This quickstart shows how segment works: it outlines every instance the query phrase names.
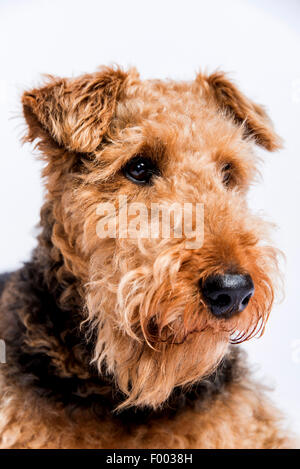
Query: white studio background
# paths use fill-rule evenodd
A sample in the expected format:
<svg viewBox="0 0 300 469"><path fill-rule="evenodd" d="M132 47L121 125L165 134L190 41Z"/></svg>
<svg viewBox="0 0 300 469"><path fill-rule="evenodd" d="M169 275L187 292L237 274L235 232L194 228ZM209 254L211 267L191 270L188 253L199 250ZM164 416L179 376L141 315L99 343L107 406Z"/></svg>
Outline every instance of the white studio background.
<svg viewBox="0 0 300 469"><path fill-rule="evenodd" d="M151 0L104 1L88 0L0 0L0 130L1 134L0 207L1 226L0 241L0 271L15 269L28 259L35 244L35 226L38 221L43 192L40 177L41 164L34 159L29 144L21 148L20 139L24 131L19 102L22 90L40 83L40 73L68 76L94 71L98 65L116 63L126 66L135 65L143 78L159 78L192 79L201 67L209 71L219 68L229 72L249 96L267 106L276 128L285 141L285 149L275 155L260 151L265 160L261 170L263 181L251 191L249 202L253 209L265 213L266 218L275 222L278 227L274 235L275 242L286 254L285 277L285 300L274 308L264 336L259 340L255 339L243 346L248 350L251 362L258 366L257 376L276 388L273 398L286 413L293 428L300 433L300 287L299 283L300 253L298 242L300 234L300 146L298 140L300 133L300 2L296 0Z"/></svg>

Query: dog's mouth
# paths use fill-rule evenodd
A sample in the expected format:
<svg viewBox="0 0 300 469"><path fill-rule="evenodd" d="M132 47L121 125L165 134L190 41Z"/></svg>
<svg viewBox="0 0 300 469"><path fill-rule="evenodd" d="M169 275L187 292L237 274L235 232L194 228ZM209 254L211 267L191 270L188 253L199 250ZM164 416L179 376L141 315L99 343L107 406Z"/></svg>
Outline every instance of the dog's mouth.
<svg viewBox="0 0 300 469"><path fill-rule="evenodd" d="M271 303L268 304L269 309L261 310L256 299L254 297L254 288L239 302L234 303L228 309L228 298L220 298L217 306L226 308L220 315L216 315L208 304L203 299L194 310L183 309L177 317L171 320L172 316L168 311L160 309L149 320L145 319L142 322L142 332L143 338L152 349L160 349L160 344L171 345L180 345L189 341L193 341L193 336L209 333L212 337L217 335L227 342L233 344L241 343L263 333L270 311Z"/></svg>

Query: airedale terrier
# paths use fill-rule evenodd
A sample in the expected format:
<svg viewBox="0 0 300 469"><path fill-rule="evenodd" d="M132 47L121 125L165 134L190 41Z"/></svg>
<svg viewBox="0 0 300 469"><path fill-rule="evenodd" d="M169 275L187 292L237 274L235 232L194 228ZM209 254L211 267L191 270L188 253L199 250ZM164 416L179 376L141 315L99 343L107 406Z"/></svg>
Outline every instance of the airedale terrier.
<svg viewBox="0 0 300 469"><path fill-rule="evenodd" d="M2 448L283 448L292 446L292 438L283 430L281 415L268 400L262 387L252 380L243 355L236 344L262 333L271 310L278 273L278 251L266 242L267 224L249 211L246 200L247 190L256 175L255 143L272 152L280 147L280 140L263 108L249 100L221 71L210 75L199 73L194 81L186 82L154 80L141 81L136 70L103 67L95 73L68 79L49 77L44 85L23 94L23 109L28 128L24 141L35 142L45 163L43 174L46 190L46 199L41 211L40 234L31 261L18 271L2 277L0 336L6 343L7 363L0 366L1 380L0 440ZM197 230L174 236L162 236L160 229L151 236L143 236L140 219L137 237L114 232L121 224L119 217L123 204L121 200L150 209L156 204L201 205L202 242L187 246L197 235ZM116 212L109 215L98 204L107 208L113 204ZM104 220L108 236L98 234ZM193 228L197 220L194 212L190 216Z"/></svg>

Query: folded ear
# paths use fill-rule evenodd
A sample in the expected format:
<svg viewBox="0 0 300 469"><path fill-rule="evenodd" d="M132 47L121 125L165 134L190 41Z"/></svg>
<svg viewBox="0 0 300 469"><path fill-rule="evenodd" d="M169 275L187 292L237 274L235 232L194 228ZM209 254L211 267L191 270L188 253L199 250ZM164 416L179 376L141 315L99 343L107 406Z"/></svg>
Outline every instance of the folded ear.
<svg viewBox="0 0 300 469"><path fill-rule="evenodd" d="M199 74L196 80L201 83L208 92L213 98L221 110L228 111L239 125L243 124L245 129L245 134L254 138L256 143L261 146L270 151L274 151L281 148L281 139L275 132L271 121L263 107L253 102L244 95L226 76L223 72L217 72L209 76Z"/></svg>
<svg viewBox="0 0 300 469"><path fill-rule="evenodd" d="M98 147L104 134L107 130L115 110L116 103L122 86L128 75L119 69L103 68L99 72L89 75L84 75L76 79L64 79L48 77L48 82L41 88L24 93L22 99L24 115L28 125L29 130L26 140L32 141L36 138L51 137L55 142L69 150L79 152L92 152Z"/></svg>

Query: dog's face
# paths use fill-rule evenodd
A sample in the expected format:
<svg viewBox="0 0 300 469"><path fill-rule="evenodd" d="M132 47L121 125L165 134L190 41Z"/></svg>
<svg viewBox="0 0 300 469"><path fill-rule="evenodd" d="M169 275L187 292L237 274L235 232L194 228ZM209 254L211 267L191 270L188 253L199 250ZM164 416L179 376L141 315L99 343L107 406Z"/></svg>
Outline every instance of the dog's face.
<svg viewBox="0 0 300 469"><path fill-rule="evenodd" d="M248 211L246 200L247 189L255 176L256 159L253 146L255 142L271 151L279 147L279 142L264 111L249 100L221 73L208 76L200 75L192 82L141 81L134 70L127 73L111 69L101 69L98 73L68 80L51 79L45 87L23 94L24 113L29 127L28 141L39 137L39 147L46 160L47 196L54 220L51 241L64 257L64 270L72 272L81 283L85 306L83 316L97 331L98 338L95 347L95 361L115 376L117 384L127 397L123 405L158 406L164 402L175 387L189 384L210 373L222 359L230 342L240 342L263 330L273 301L274 276L277 272L276 251L265 243L266 225ZM173 203L192 207L190 232L171 233L176 224L176 217L170 217L170 236L163 236L161 226L164 219L160 212L157 231L147 230L153 209L157 204L169 210ZM197 245L197 215L194 209L200 203L201 243ZM124 214L124 201L128 203L126 232L121 230L121 218ZM103 227L113 228L106 237L99 234ZM129 225L136 227L135 236L130 235ZM113 205L114 211L104 210Z"/></svg>

